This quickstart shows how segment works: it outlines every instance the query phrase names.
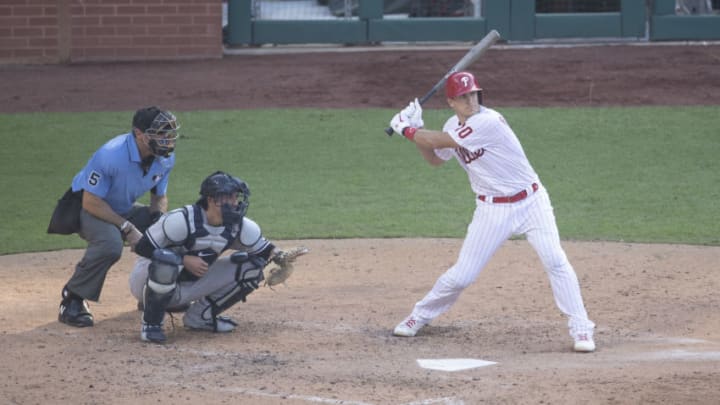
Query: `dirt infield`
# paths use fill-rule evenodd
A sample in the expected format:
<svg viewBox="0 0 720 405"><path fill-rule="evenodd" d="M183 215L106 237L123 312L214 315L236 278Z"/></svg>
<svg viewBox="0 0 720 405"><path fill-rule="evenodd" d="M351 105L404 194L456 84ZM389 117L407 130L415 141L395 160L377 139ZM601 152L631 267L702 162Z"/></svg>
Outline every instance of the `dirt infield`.
<svg viewBox="0 0 720 405"><path fill-rule="evenodd" d="M160 347L139 342L139 314L126 286L133 255L128 251L110 274L100 303L92 306L98 324L92 329L75 329L55 322L59 290L82 251L0 256L0 275L7 285L0 301L5 311L0 317L3 325L0 402L24 404L70 403L91 404L175 403L320 404L639 403L710 404L719 398L720 331L718 278L712 266L720 261L720 248L568 242L565 247L579 273L587 306L598 327L595 335L600 349L594 354L573 354L564 321L554 306L548 281L529 245L523 241L508 242L454 308L413 339L391 337L390 330L433 283L440 271L453 262L461 244L456 240L393 240L284 241L287 246L303 243L313 249L298 266L287 287L263 288L228 312L240 322L239 330L225 336L186 331L178 319L168 344ZM498 364L456 373L419 368L416 359L473 358Z"/></svg>
<svg viewBox="0 0 720 405"><path fill-rule="evenodd" d="M393 338L390 332L456 257L462 241L454 239L280 240L281 248L304 244L313 250L301 259L287 286L260 290L228 312L241 324L232 334L216 335L184 330L180 318L168 323L169 343L160 347L139 342L139 314L127 287L133 256L128 250L109 274L100 302L91 306L97 326L78 330L56 321L60 290L82 254L80 250L0 256L0 276L7 286L0 298L2 330L0 334L0 403L17 404L77 403L84 404L214 403L239 404L473 404L481 403L598 404L658 403L709 404L720 398L720 278L717 274L719 247L581 242L563 243L577 272L590 316L597 324L597 353L573 354L564 319L554 305L549 284L534 252L525 241L508 241L454 307L413 339ZM463 51L392 52L233 56L219 61L105 65L0 67L0 112L132 110L144 104L157 104L176 110L282 107L400 107L431 85ZM607 46L601 47L492 51L474 68L484 88L488 105L502 106L577 105L720 105L720 46ZM481 359L497 364L463 371L450 372L420 368L417 359ZM435 97L430 106L442 106L442 98Z"/></svg>
<svg viewBox="0 0 720 405"><path fill-rule="evenodd" d="M402 108L410 98L422 96L465 52L461 50L443 51L416 51L365 52L252 55L231 56L221 60L186 62L27 66L0 66L3 90L0 94L0 112L133 110L143 105L158 104L174 110L297 107L357 108L368 107ZM569 48L490 50L472 68L484 90L486 103L492 106L548 106L657 105L720 105L720 46L659 46L596 46ZM446 107L444 99L438 95L429 101L429 108Z"/></svg>

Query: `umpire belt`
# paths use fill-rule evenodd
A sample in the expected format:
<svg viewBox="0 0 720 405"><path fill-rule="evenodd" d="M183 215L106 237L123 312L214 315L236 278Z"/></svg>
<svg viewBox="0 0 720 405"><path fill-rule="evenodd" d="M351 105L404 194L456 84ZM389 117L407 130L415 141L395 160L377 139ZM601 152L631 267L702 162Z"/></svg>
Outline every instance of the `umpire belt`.
<svg viewBox="0 0 720 405"><path fill-rule="evenodd" d="M511 196L503 196L495 197L482 195L478 195L478 199L485 202L494 203L514 203L523 200L528 197L531 193L535 193L539 187L537 183L533 183L529 188L521 191Z"/></svg>

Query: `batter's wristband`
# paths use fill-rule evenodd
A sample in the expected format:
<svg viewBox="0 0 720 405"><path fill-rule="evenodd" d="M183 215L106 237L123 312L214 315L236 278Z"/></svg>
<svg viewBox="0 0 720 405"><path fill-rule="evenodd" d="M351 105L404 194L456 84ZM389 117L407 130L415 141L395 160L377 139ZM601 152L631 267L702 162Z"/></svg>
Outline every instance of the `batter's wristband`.
<svg viewBox="0 0 720 405"><path fill-rule="evenodd" d="M415 135L417 130L417 128L411 127L406 127L403 131L403 136L410 140L414 140Z"/></svg>

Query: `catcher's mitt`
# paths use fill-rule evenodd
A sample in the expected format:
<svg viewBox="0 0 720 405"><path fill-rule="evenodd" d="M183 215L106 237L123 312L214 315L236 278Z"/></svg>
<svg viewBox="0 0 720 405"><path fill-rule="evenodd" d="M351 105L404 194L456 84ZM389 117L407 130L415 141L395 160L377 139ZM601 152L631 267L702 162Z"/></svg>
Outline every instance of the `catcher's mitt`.
<svg viewBox="0 0 720 405"><path fill-rule="evenodd" d="M273 286L281 283L285 284L285 281L289 278L293 271L296 258L309 252L309 249L305 247L298 247L285 251L280 251L270 260L278 266L269 270L269 274L265 281L265 285L272 289Z"/></svg>

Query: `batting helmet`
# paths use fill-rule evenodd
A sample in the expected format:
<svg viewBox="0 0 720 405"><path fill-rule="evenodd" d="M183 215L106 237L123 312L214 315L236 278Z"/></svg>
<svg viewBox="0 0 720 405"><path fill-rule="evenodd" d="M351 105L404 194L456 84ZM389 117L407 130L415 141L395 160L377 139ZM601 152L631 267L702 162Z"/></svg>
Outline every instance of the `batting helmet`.
<svg viewBox="0 0 720 405"><path fill-rule="evenodd" d="M449 98L454 98L472 92L478 92L478 98L481 102L481 94L482 90L479 86L473 74L466 72L455 72L448 77L446 84L446 96Z"/></svg>
<svg viewBox="0 0 720 405"><path fill-rule="evenodd" d="M200 189L201 200L199 202L200 205L207 209L207 198L212 198L218 200L224 196L231 196L237 192L238 203L236 207L227 203L222 206L223 221L224 225L240 224L247 211L249 204L250 191L246 183L238 178L221 171L217 171L205 179L202 183Z"/></svg>
<svg viewBox="0 0 720 405"><path fill-rule="evenodd" d="M162 110L157 107L153 106L137 110L133 118L133 126L146 134L150 137L150 141L149 145L154 155L167 157L174 151L176 141L179 135L177 131L180 127L175 116L169 111Z"/></svg>

